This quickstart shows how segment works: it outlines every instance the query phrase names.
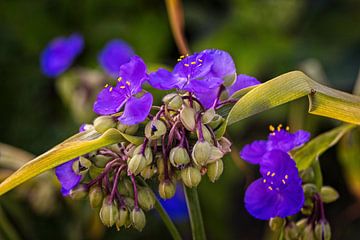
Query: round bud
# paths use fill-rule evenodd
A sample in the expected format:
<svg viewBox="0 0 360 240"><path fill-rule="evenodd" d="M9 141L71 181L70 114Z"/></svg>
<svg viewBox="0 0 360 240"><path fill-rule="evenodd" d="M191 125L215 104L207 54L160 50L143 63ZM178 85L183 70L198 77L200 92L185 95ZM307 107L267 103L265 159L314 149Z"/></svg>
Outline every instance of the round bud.
<svg viewBox="0 0 360 240"><path fill-rule="evenodd" d="M218 148L212 145L211 148L211 152L210 157L207 163L211 163L216 161L220 159L224 156L224 153L219 149L221 148Z"/></svg>
<svg viewBox="0 0 360 240"><path fill-rule="evenodd" d="M176 185L169 180L164 180L159 183L159 193L160 197L164 199L168 199L172 198L175 194L176 190Z"/></svg>
<svg viewBox="0 0 360 240"><path fill-rule="evenodd" d="M129 171L135 175L138 175L146 166L146 161L145 157L141 154L135 154L128 162L128 171Z"/></svg>
<svg viewBox="0 0 360 240"><path fill-rule="evenodd" d="M110 196L106 196L108 197L104 198L102 206L99 213L101 221L105 226L110 227L114 225L117 220L119 216L119 212L115 201L110 201Z"/></svg>
<svg viewBox="0 0 360 240"><path fill-rule="evenodd" d="M104 169L102 168L97 167L94 165L92 165L89 170L89 175L91 179L94 179L102 173Z"/></svg>
<svg viewBox="0 0 360 240"><path fill-rule="evenodd" d="M299 238L300 232L298 228L294 222L289 222L289 223L285 228L284 235L285 233L285 239L294 240L300 239Z"/></svg>
<svg viewBox="0 0 360 240"><path fill-rule="evenodd" d="M272 231L276 231L280 229L284 226L285 222L285 219L278 217L274 217L276 218L271 218L269 221L269 226Z"/></svg>
<svg viewBox="0 0 360 240"><path fill-rule="evenodd" d="M320 240L330 240L331 238L331 229L329 223L325 220L321 220L317 223L316 224L314 230L315 239Z"/></svg>
<svg viewBox="0 0 360 240"><path fill-rule="evenodd" d="M139 231L142 231L146 224L146 218L144 213L141 208L134 208L131 213L130 216L131 221L133 226Z"/></svg>
<svg viewBox="0 0 360 240"><path fill-rule="evenodd" d="M93 123L95 130L100 133L104 133L108 129L116 127L116 123L113 117L109 116L100 116L96 118Z"/></svg>
<svg viewBox="0 0 360 240"><path fill-rule="evenodd" d="M223 172L223 161L220 159L216 161L207 165L207 174L211 182L214 182L219 179Z"/></svg>
<svg viewBox="0 0 360 240"><path fill-rule="evenodd" d="M183 182L188 188L197 187L201 180L201 174L199 169L193 167L189 167L182 170L181 171L181 178Z"/></svg>
<svg viewBox="0 0 360 240"><path fill-rule="evenodd" d="M306 199L305 197L305 201L303 206L301 210L302 214L307 215L311 215L312 212L314 207L314 203L312 199L312 198L307 197Z"/></svg>
<svg viewBox="0 0 360 240"><path fill-rule="evenodd" d="M211 145L206 141L197 141L197 142L194 146L192 152L192 158L196 165L197 164L199 166L203 166L207 164L207 162L210 158L211 150Z"/></svg>
<svg viewBox="0 0 360 240"><path fill-rule="evenodd" d="M152 163L153 157L152 152L150 147L146 146L143 154L146 160L146 165L148 165ZM134 154L142 154L143 146L143 144L142 144L138 146L137 146L134 151Z"/></svg>
<svg viewBox="0 0 360 240"><path fill-rule="evenodd" d="M126 134L131 135L135 134L138 130L139 129L139 125L138 124L130 125L126 125L119 122L116 127L119 131Z"/></svg>
<svg viewBox="0 0 360 240"><path fill-rule="evenodd" d="M224 77L223 78L224 81L223 84L225 87L229 87L229 86L233 85L237 77L237 74L235 73L228 75Z"/></svg>
<svg viewBox="0 0 360 240"><path fill-rule="evenodd" d="M117 217L116 224L117 230L120 230L120 227L124 226L126 223L129 217L129 213L126 207L121 207L119 210L118 219Z"/></svg>
<svg viewBox="0 0 360 240"><path fill-rule="evenodd" d="M302 232L304 230L308 223L308 219L306 218L304 218L296 222L296 224L300 232Z"/></svg>
<svg viewBox="0 0 360 240"><path fill-rule="evenodd" d="M112 158L107 156L102 155L98 154L100 155L96 155L93 157L91 159L95 166L100 168L104 168L105 166Z"/></svg>
<svg viewBox="0 0 360 240"><path fill-rule="evenodd" d="M135 205L134 199L129 197L127 197L123 200L125 200L125 204L128 209L133 209Z"/></svg>
<svg viewBox="0 0 360 240"><path fill-rule="evenodd" d="M323 186L320 191L320 193L322 201L326 203L330 203L336 201L339 197L339 193L333 188L329 186Z"/></svg>
<svg viewBox="0 0 360 240"><path fill-rule="evenodd" d="M148 139L155 140L160 138L166 133L167 129L167 128L164 122L160 120L153 120L155 121L150 121L146 124L145 129L145 135Z"/></svg>
<svg viewBox="0 0 360 240"><path fill-rule="evenodd" d="M188 164L190 161L190 157L187 151L184 147L178 146L170 150L169 159L171 163L174 167L178 167L182 165Z"/></svg>
<svg viewBox="0 0 360 240"><path fill-rule="evenodd" d="M308 168L300 173L300 175L302 179L303 183L312 183L314 181L315 175L313 168L309 167L311 168Z"/></svg>
<svg viewBox="0 0 360 240"><path fill-rule="evenodd" d="M225 154L231 152L231 147L232 143L226 138L225 137L221 137L218 141L220 150Z"/></svg>
<svg viewBox="0 0 360 240"><path fill-rule="evenodd" d="M134 197L134 194L132 182L127 178L123 178L119 183L118 188L119 193L124 196L133 197Z"/></svg>
<svg viewBox="0 0 360 240"><path fill-rule="evenodd" d="M79 184L70 191L70 197L75 200L79 200L83 198L87 195L88 191L86 187L84 186L86 185L80 184Z"/></svg>
<svg viewBox="0 0 360 240"><path fill-rule="evenodd" d="M142 170L140 174L141 174L141 176L145 179L149 179L157 172L157 168L156 167L152 165L149 165L147 166Z"/></svg>
<svg viewBox="0 0 360 240"><path fill-rule="evenodd" d="M89 193L89 198L90 204L92 208L96 208L100 207L101 204L103 200L103 194L102 189L98 186L94 186L90 188Z"/></svg>
<svg viewBox="0 0 360 240"><path fill-rule="evenodd" d="M147 211L153 208L155 204L155 198L152 192L149 188L140 188L138 194L138 202L141 208Z"/></svg>
<svg viewBox="0 0 360 240"><path fill-rule="evenodd" d="M195 109L194 109L190 107L184 106L182 110L180 112L180 119L185 128L190 131L194 131L196 123L195 116L196 118L196 113Z"/></svg>
<svg viewBox="0 0 360 240"><path fill-rule="evenodd" d="M210 142L208 143L213 143L213 140L212 135L208 129L204 124L201 124L201 127L204 140ZM200 138L200 134L198 128L196 130L197 137L198 139Z"/></svg>
<svg viewBox="0 0 360 240"><path fill-rule="evenodd" d="M163 102L169 106L169 108L176 110L180 109L182 106L183 102L182 97L177 94L174 93L166 95L163 99Z"/></svg>
<svg viewBox="0 0 360 240"><path fill-rule="evenodd" d="M208 127L209 126L213 129L217 129L220 125L220 124L224 122L224 118L221 116L217 114L216 114L210 123L208 123Z"/></svg>
<svg viewBox="0 0 360 240"><path fill-rule="evenodd" d="M303 231L300 239L303 240L315 240L314 232L311 224L309 225L307 225L304 229Z"/></svg>
<svg viewBox="0 0 360 240"><path fill-rule="evenodd" d="M308 184L304 184L303 187L304 193L306 197L312 197L316 192L317 194L318 190L315 184L307 183Z"/></svg>
<svg viewBox="0 0 360 240"><path fill-rule="evenodd" d="M206 110L202 116L202 123L206 124L211 122L214 118L216 113L215 114L215 109L213 108L208 108L210 109Z"/></svg>

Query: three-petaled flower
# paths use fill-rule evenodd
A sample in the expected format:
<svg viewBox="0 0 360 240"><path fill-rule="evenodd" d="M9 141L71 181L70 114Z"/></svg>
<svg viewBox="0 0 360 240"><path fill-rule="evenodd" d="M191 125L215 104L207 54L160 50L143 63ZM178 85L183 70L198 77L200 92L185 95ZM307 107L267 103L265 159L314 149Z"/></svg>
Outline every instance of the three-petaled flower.
<svg viewBox="0 0 360 240"><path fill-rule="evenodd" d="M59 75L68 69L74 60L79 54L83 50L84 41L81 35L77 34L71 34L68 38L64 37L59 37L51 41L46 47L43 51L41 55L41 68L44 75L51 77L55 77Z"/></svg>
<svg viewBox="0 0 360 240"><path fill-rule="evenodd" d="M94 111L100 115L110 115L119 112L124 106L124 113L117 119L122 123L128 125L137 124L145 120L151 110L153 99L152 95L149 93L142 93L142 83L147 80L148 77L146 73L146 66L142 59L137 56L133 56L128 63L121 65L118 80L116 86L105 85L105 88L98 94L97 99L94 104Z"/></svg>

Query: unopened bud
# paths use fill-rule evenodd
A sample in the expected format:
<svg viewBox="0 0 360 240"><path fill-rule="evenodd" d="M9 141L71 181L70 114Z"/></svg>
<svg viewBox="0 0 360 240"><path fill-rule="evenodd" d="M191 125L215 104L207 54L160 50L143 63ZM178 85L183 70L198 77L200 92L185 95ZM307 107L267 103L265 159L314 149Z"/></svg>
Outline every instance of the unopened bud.
<svg viewBox="0 0 360 240"><path fill-rule="evenodd" d="M149 139L154 140L158 139L166 133L167 129L167 128L164 122L160 120L156 120L154 121L150 121L146 124L145 129L145 136Z"/></svg>
<svg viewBox="0 0 360 240"><path fill-rule="evenodd" d="M85 197L86 196L88 192L86 187L84 186L86 185L80 184L79 184L70 191L70 197L75 200L79 200Z"/></svg>
<svg viewBox="0 0 360 240"><path fill-rule="evenodd" d="M228 75L224 77L223 78L224 81L223 84L226 88L227 87L233 85L237 77L237 74L235 73Z"/></svg>
<svg viewBox="0 0 360 240"><path fill-rule="evenodd" d="M187 151L184 147L179 146L172 149L171 150L169 155L169 159L171 163L174 167L178 167L182 165L188 164L190 161L190 157Z"/></svg>
<svg viewBox="0 0 360 240"><path fill-rule="evenodd" d="M203 124L201 124L202 133L203 137L204 140L210 142L208 143L213 143L213 140L212 135L207 127ZM200 139L200 135L198 127L196 130L197 138Z"/></svg>
<svg viewBox="0 0 360 240"><path fill-rule="evenodd" d="M196 112L193 108L185 106L184 106L182 110L180 112L180 119L185 128L190 131L194 131L196 123L195 116L196 116Z"/></svg>
<svg viewBox="0 0 360 240"><path fill-rule="evenodd" d="M137 146L134 151L134 154L143 154L144 158L145 156L146 161L146 165L148 165L152 163L153 157L152 152L150 147L146 146L144 152L142 153L143 148L143 144L142 144L138 146Z"/></svg>
<svg viewBox="0 0 360 240"><path fill-rule="evenodd" d="M310 167L305 170L301 172L300 176L301 176L303 184L304 183L310 183L314 182L315 174L313 168Z"/></svg>
<svg viewBox="0 0 360 240"><path fill-rule="evenodd" d="M119 122L117 125L117 129L121 132L126 134L131 135L135 134L138 130L139 129L139 125L138 124L130 125L126 125Z"/></svg>
<svg viewBox="0 0 360 240"><path fill-rule="evenodd" d="M317 194L318 190L315 184L307 183L308 184L304 184L303 187L304 193L306 197L312 197L316 192Z"/></svg>
<svg viewBox="0 0 360 240"><path fill-rule="evenodd" d="M211 122L214 118L216 113L215 114L215 110L214 108L210 108L206 110L202 116L202 123L206 124Z"/></svg>
<svg viewBox="0 0 360 240"><path fill-rule="evenodd" d="M97 177L102 173L104 169L102 168L97 167L94 165L92 165L89 170L89 175L91 179L95 179Z"/></svg>
<svg viewBox="0 0 360 240"><path fill-rule="evenodd" d="M280 229L284 226L285 222L285 220L284 219L279 217L274 217L276 218L271 218L269 221L269 226L272 231L276 231Z"/></svg>
<svg viewBox="0 0 360 240"><path fill-rule="evenodd" d="M138 202L141 208L147 211L153 208L155 204L155 198L152 192L149 188L140 188L138 194Z"/></svg>
<svg viewBox="0 0 360 240"><path fill-rule="evenodd" d="M290 222L285 228L284 235L285 235L285 239L288 240L295 240L299 239L299 237L300 233L298 228L294 222Z"/></svg>
<svg viewBox="0 0 360 240"><path fill-rule="evenodd" d="M207 162L210 158L211 150L211 145L206 141L198 141L194 146L192 152L192 158L196 165L197 164L199 166L203 166L207 164Z"/></svg>
<svg viewBox="0 0 360 240"><path fill-rule="evenodd" d="M300 232L302 232L304 230L308 223L308 219L304 218L296 222L296 226L297 226Z"/></svg>
<svg viewBox="0 0 360 240"><path fill-rule="evenodd" d="M193 167L189 167L182 170L181 171L181 178L183 182L188 188L197 187L201 180L201 174L199 169Z"/></svg>
<svg viewBox="0 0 360 240"><path fill-rule="evenodd" d="M223 172L223 161L220 159L216 161L207 165L207 174L211 182L214 182L219 179Z"/></svg>
<svg viewBox="0 0 360 240"><path fill-rule="evenodd" d="M95 130L100 133L104 133L108 129L116 127L116 122L113 117L109 116L100 116L96 118L93 123Z"/></svg>
<svg viewBox="0 0 360 240"><path fill-rule="evenodd" d="M142 170L140 174L141 174L141 176L145 179L149 179L157 172L157 168L156 167L152 165L149 165L147 166Z"/></svg>
<svg viewBox="0 0 360 240"><path fill-rule="evenodd" d="M141 208L134 208L131 213L130 216L131 221L133 225L138 231L142 231L146 224L146 218L144 213Z"/></svg>
<svg viewBox="0 0 360 240"><path fill-rule="evenodd" d="M110 196L106 196L108 197L104 198L102 206L99 213L101 221L105 226L110 227L114 225L117 220L119 216L119 212L115 201L110 201Z"/></svg>
<svg viewBox="0 0 360 240"><path fill-rule="evenodd" d="M126 207L121 207L119 210L118 219L116 220L116 224L117 230L120 230L120 227L124 226L126 223L129 217L129 213Z"/></svg>
<svg viewBox="0 0 360 240"><path fill-rule="evenodd" d="M98 154L100 155L96 155L91 159L95 166L100 168L104 168L105 166L112 158L107 156L102 155Z"/></svg>
<svg viewBox="0 0 360 240"><path fill-rule="evenodd" d="M307 215L311 215L312 212L314 207L314 203L311 197L307 197L306 199L305 197L305 201L303 207L301 209L302 214Z"/></svg>
<svg viewBox="0 0 360 240"><path fill-rule="evenodd" d="M219 148L212 145L211 148L211 152L210 157L208 161L208 163L211 163L216 161L220 159L224 156L224 154Z"/></svg>
<svg viewBox="0 0 360 240"><path fill-rule="evenodd" d="M221 137L218 141L220 150L225 154L231 152L231 147L232 143L227 138L223 137Z"/></svg>
<svg viewBox="0 0 360 240"><path fill-rule="evenodd" d="M316 223L314 231L315 239L318 240L330 240L331 238L331 229L329 223L325 220L321 220L317 223Z"/></svg>
<svg viewBox="0 0 360 240"><path fill-rule="evenodd" d="M165 181L161 181L159 185L159 193L160 197L164 199L168 199L172 198L175 194L176 190L176 185L169 180L163 180Z"/></svg>
<svg viewBox="0 0 360 240"><path fill-rule="evenodd" d="M90 160L82 156L80 156L78 161L74 161L72 167L75 173L79 174L80 175L85 176L89 170L92 164Z"/></svg>
<svg viewBox="0 0 360 240"><path fill-rule="evenodd" d="M146 166L146 161L145 157L141 154L135 154L128 162L128 170L135 175L138 175Z"/></svg>
<svg viewBox="0 0 360 240"><path fill-rule="evenodd" d="M311 224L307 225L304 229L304 231L303 231L300 239L303 240L315 240L314 232Z"/></svg>
<svg viewBox="0 0 360 240"><path fill-rule="evenodd" d="M220 124L224 122L224 118L221 116L217 114L216 114L210 123L207 124L213 129L217 129L220 125Z"/></svg>
<svg viewBox="0 0 360 240"><path fill-rule="evenodd" d="M119 193L124 196L133 197L134 197L134 194L132 182L127 178L123 178L119 183L118 188Z"/></svg>
<svg viewBox="0 0 360 240"><path fill-rule="evenodd" d="M339 193L333 188L329 186L323 186L321 189L320 193L322 201L326 203L330 203L336 201L339 197Z"/></svg>
<svg viewBox="0 0 360 240"><path fill-rule="evenodd" d="M133 209L135 205L135 202L133 198L127 197L123 200L125 200L125 204L129 209Z"/></svg>
<svg viewBox="0 0 360 240"><path fill-rule="evenodd" d="M90 204L92 208L96 208L100 207L101 204L103 200L103 194L102 189L98 186L94 186L90 188L89 194L89 198Z"/></svg>
<svg viewBox="0 0 360 240"><path fill-rule="evenodd" d="M216 129L214 132L216 139L220 139L225 133L227 126L227 122L225 121L223 121Z"/></svg>
<svg viewBox="0 0 360 240"><path fill-rule="evenodd" d="M169 108L176 110L181 108L183 103L182 97L175 93L171 93L173 94L169 94L165 96L164 95L163 102L169 106Z"/></svg>

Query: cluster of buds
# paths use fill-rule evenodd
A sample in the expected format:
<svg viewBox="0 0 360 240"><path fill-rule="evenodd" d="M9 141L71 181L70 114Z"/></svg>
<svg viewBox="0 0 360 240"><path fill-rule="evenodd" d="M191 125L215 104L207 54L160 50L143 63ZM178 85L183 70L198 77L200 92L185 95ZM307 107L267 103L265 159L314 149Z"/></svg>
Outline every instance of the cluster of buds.
<svg viewBox="0 0 360 240"><path fill-rule="evenodd" d="M140 231L144 228L146 221L144 212L153 208L156 200L154 194L150 188L144 185L140 178L144 180L155 178L159 180L158 191L161 198L166 199L172 198L176 193L176 181L182 181L184 185L190 188L197 187L203 176L207 175L210 181L214 182L219 179L223 171L223 164L222 157L230 151L231 142L222 136L225 130L225 121L220 115L216 114L213 108L205 110L195 97L187 94L170 94L164 97L162 106L156 107L157 111L154 115L149 115L149 119L142 124L134 125L125 125L116 120L114 116L101 116L95 119L92 125L87 125L85 129L93 129L102 134L109 129L114 128L128 135L144 136L143 144L137 145L126 141L105 147L81 157L73 164L74 172L82 176L81 183L71 190L70 194L73 198L78 199L88 195L91 207L99 211L100 218L104 225L110 227L115 225L118 230L121 226L133 227Z"/></svg>
<svg viewBox="0 0 360 240"><path fill-rule="evenodd" d="M295 240L299 239L304 240L331 240L331 228L325 216L324 207L324 203L330 203L336 201L339 196L338 192L333 188L329 186L322 186L320 189L316 186L314 176L314 171L311 167L301 172L301 175L303 183L303 188L305 196L305 201L301 212L305 217L295 221L292 219L274 218L270 219L269 224L270 228L275 231L284 228L284 239L289 240Z"/></svg>

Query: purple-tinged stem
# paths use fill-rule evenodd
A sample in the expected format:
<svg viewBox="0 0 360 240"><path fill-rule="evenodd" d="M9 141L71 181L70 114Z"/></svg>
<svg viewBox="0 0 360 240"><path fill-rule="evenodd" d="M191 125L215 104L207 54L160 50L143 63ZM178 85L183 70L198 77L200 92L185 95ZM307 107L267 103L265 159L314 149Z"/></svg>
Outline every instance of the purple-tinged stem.
<svg viewBox="0 0 360 240"><path fill-rule="evenodd" d="M138 193L136 184L134 175L132 173L130 176L133 186L134 194L134 208L136 209L140 208L138 206Z"/></svg>
<svg viewBox="0 0 360 240"><path fill-rule="evenodd" d="M110 197L111 201L112 202L115 196L115 194L118 184L119 176L122 170L124 170L125 166L126 165L123 165L119 167L114 178L113 186Z"/></svg>
<svg viewBox="0 0 360 240"><path fill-rule="evenodd" d="M163 156L164 170L165 179L169 179L168 166L167 151L166 152L165 141L165 134L162 138L162 154Z"/></svg>
<svg viewBox="0 0 360 240"><path fill-rule="evenodd" d="M202 128L201 114L199 113L198 112L196 120L197 124L197 129L199 133L199 141L203 142L204 140L204 138Z"/></svg>

